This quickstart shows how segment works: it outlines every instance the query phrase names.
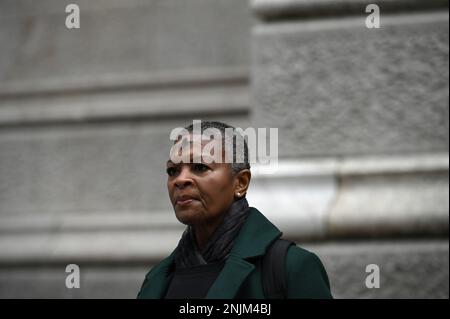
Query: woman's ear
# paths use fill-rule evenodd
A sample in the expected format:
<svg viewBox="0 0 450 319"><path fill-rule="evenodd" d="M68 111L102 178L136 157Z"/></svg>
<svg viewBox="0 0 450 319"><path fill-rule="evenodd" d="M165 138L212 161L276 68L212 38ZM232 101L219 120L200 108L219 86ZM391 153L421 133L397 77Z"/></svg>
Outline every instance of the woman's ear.
<svg viewBox="0 0 450 319"><path fill-rule="evenodd" d="M244 169L235 174L234 178L235 188L234 193L236 199L244 197L246 193L250 183L251 177L251 173L249 169Z"/></svg>

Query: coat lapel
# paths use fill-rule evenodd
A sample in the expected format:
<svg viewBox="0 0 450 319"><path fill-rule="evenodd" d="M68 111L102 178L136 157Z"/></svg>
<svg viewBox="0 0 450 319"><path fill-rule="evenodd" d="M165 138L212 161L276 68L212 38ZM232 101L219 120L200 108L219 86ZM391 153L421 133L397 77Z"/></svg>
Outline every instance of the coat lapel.
<svg viewBox="0 0 450 319"><path fill-rule="evenodd" d="M281 236L281 232L255 208L251 208L246 221L242 227L222 270L208 292L206 298L213 299L231 299L235 297L241 286L246 279L255 269L255 265L245 259L263 255L270 244L275 240ZM144 283L138 298L163 298L170 282L170 271L174 261L174 251L170 256L165 259L153 269L147 276L148 285Z"/></svg>
<svg viewBox="0 0 450 319"><path fill-rule="evenodd" d="M173 263L173 252L171 255L162 261L147 275L146 280L149 284L144 284L138 297L139 298L160 299L164 298L164 295L170 282L169 279L169 270Z"/></svg>
<svg viewBox="0 0 450 319"><path fill-rule="evenodd" d="M238 291L241 285L250 273L254 270L255 266L252 264L237 256L230 255L227 260L221 272L216 280L209 290L206 299L229 299L234 297Z"/></svg>
<svg viewBox="0 0 450 319"><path fill-rule="evenodd" d="M236 240L233 248L221 272L216 280L209 290L206 298L213 299L230 299L234 298L242 284L255 268L255 265L247 261L247 258L260 256L264 254L268 246L275 240L281 236L281 232L257 210L252 207L249 215L240 232Z"/></svg>

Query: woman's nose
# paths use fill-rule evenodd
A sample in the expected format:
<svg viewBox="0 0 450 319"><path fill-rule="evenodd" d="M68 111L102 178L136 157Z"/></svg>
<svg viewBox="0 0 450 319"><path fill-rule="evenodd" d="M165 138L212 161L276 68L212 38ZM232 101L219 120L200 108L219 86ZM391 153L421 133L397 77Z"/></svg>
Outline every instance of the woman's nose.
<svg viewBox="0 0 450 319"><path fill-rule="evenodd" d="M174 182L175 186L181 188L182 188L193 184L192 179L190 173L189 167L186 166L182 168L180 172L177 176Z"/></svg>

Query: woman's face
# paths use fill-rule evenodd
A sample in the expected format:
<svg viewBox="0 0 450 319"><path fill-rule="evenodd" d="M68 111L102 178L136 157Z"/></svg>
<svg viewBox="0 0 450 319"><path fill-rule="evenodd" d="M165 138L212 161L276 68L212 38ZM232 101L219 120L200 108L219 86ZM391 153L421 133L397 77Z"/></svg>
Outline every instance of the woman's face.
<svg viewBox="0 0 450 319"><path fill-rule="evenodd" d="M175 211L177 219L182 223L188 225L212 225L216 224L223 214L227 211L234 200L235 192L235 182L231 170L230 164L226 163L208 163L204 162L196 163L173 163L170 159L167 163L167 175L168 173L167 185L170 199ZM191 158L191 162L194 157L192 146L190 152ZM202 148L207 143L202 140Z"/></svg>

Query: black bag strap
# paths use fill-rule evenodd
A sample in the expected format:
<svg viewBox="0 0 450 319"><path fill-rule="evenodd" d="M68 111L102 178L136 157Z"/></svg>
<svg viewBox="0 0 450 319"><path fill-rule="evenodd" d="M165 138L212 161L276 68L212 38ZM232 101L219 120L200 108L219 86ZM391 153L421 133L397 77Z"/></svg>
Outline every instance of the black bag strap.
<svg viewBox="0 0 450 319"><path fill-rule="evenodd" d="M287 290L285 264L287 252L289 247L295 243L282 239L277 239L269 248L262 261L262 282L264 294L267 299L281 299L286 298Z"/></svg>

